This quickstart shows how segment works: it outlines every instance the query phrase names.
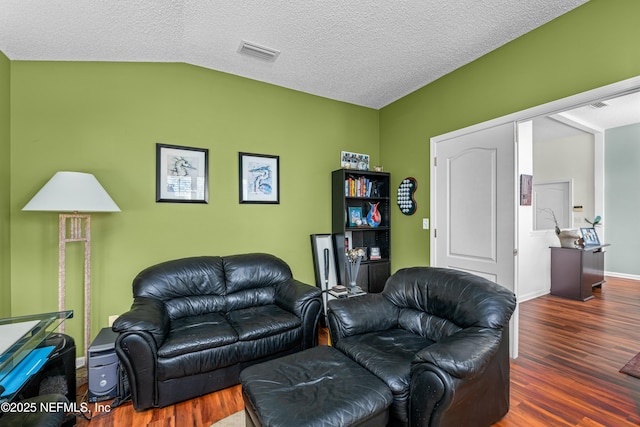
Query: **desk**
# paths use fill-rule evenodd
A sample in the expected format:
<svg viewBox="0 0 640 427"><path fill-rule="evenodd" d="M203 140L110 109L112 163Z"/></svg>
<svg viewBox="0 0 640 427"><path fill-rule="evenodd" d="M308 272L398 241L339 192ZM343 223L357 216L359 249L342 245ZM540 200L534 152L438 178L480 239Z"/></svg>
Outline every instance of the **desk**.
<svg viewBox="0 0 640 427"><path fill-rule="evenodd" d="M53 333L64 320L73 316L73 311L57 312L0 319L1 348L0 357L0 384L4 384L8 390L0 390L0 401L13 401L37 395L39 387L31 383L40 373L48 371L54 364L63 363L67 387L66 394L70 401L75 401L75 345L72 338L63 334ZM45 347L48 349L40 360L34 359L29 366L24 366L33 356Z"/></svg>
<svg viewBox="0 0 640 427"><path fill-rule="evenodd" d="M604 276L604 248L610 244L603 244L603 245L581 248L573 248L551 247L551 289L550 293L554 295L577 300L586 301L593 298L592 288L601 286L605 281Z"/></svg>

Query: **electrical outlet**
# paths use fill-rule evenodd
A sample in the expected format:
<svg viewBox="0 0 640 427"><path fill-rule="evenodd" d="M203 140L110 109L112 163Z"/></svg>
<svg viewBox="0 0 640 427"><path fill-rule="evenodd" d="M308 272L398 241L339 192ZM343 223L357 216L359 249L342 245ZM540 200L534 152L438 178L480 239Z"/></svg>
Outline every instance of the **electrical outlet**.
<svg viewBox="0 0 640 427"><path fill-rule="evenodd" d="M113 324L115 321L119 316L120 315L111 315L109 316L108 317L108 323L109 327L113 326Z"/></svg>
<svg viewBox="0 0 640 427"><path fill-rule="evenodd" d="M423 218L422 223L422 228L426 230L430 229L429 228L429 218Z"/></svg>

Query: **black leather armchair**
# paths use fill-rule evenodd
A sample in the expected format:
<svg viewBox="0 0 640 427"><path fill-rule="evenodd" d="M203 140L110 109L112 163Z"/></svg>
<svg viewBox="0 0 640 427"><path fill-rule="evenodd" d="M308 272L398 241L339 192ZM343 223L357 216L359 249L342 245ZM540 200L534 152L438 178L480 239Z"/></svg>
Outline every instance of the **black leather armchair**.
<svg viewBox="0 0 640 427"><path fill-rule="evenodd" d="M418 267L400 270L389 278L382 293L344 299L331 300L328 305L328 322L333 346L363 366L386 383L393 393L394 400L391 409L391 425L410 426L488 426L502 418L509 410L509 383L510 379L508 322L516 306L515 295L506 289L481 277L450 269Z"/></svg>
<svg viewBox="0 0 640 427"><path fill-rule="evenodd" d="M134 301L130 311L122 315L114 322L113 330L119 333L116 343L116 351L128 377L134 408L138 411L154 407L161 407L228 387L239 383L239 373L246 366L312 347L317 345L317 325L322 305L320 289L294 280L289 266L281 259L265 254L245 254L225 257L194 257L164 262L146 269L137 275L133 282Z"/></svg>

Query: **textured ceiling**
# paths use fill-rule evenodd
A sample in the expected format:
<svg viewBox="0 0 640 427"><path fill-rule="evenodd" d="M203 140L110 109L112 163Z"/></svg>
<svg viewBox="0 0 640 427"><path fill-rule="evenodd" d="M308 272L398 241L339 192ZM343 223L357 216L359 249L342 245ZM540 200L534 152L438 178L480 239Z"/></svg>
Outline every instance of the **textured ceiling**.
<svg viewBox="0 0 640 427"><path fill-rule="evenodd" d="M329 0L323 1L239 0L0 0L0 51L13 60L116 61L183 62L238 75L337 100L379 109L392 102L582 4L588 0ZM241 39L282 51L276 61L271 63L242 55L237 52Z"/></svg>

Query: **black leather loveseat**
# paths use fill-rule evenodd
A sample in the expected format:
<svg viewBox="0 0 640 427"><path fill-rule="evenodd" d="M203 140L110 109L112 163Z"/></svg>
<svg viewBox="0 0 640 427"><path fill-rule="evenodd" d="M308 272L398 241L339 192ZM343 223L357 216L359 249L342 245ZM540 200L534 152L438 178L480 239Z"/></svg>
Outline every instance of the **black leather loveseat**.
<svg viewBox="0 0 640 427"><path fill-rule="evenodd" d="M137 275L133 282L134 301L130 311L120 316L113 325L113 330L119 333L116 343L116 351L128 377L134 408L138 411L153 407L161 407L238 384L240 371L249 365L312 347L317 344L317 326L322 304L319 289L294 280L289 266L281 259L265 254L245 254L225 257L208 256L188 258L164 262L146 269Z"/></svg>
<svg viewBox="0 0 640 427"><path fill-rule="evenodd" d="M382 293L344 299L331 300L328 305L328 320L331 339L334 347L358 363L386 383L394 396L390 410L390 425L409 426L488 426L502 418L509 410L510 371L508 341L508 322L516 306L515 294L500 286L478 276L450 269L417 267L399 270L389 278Z"/></svg>

